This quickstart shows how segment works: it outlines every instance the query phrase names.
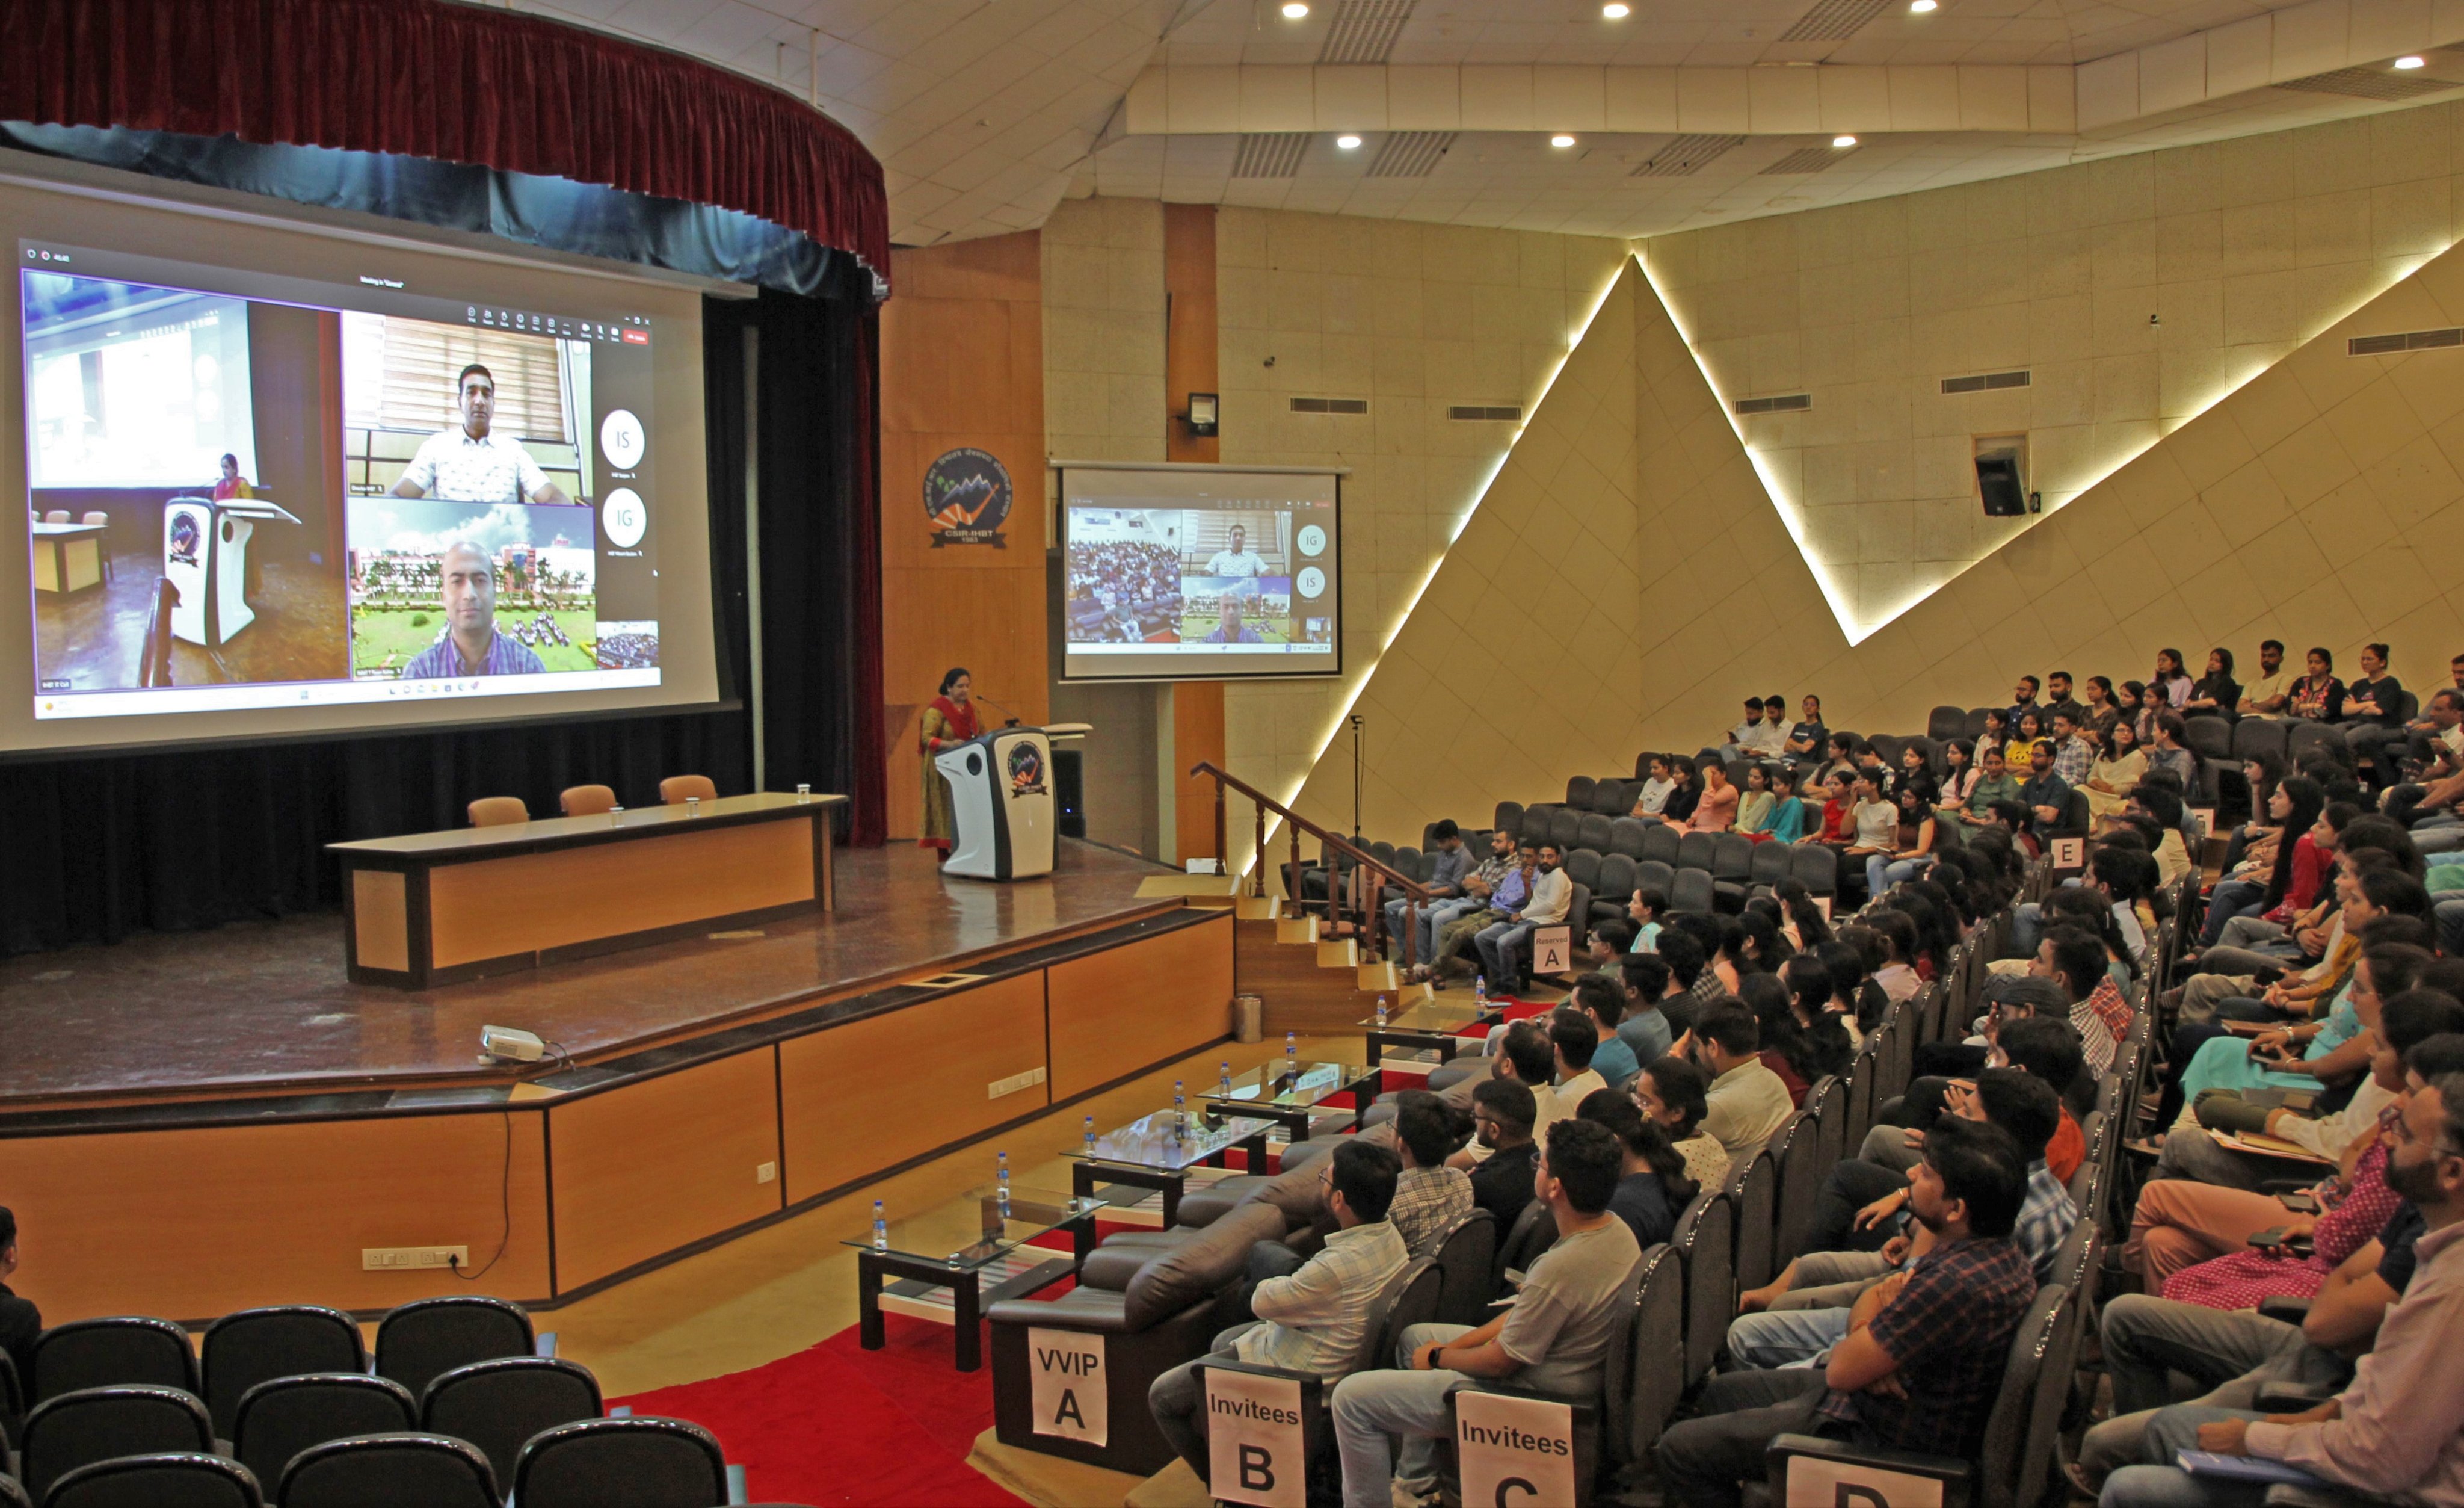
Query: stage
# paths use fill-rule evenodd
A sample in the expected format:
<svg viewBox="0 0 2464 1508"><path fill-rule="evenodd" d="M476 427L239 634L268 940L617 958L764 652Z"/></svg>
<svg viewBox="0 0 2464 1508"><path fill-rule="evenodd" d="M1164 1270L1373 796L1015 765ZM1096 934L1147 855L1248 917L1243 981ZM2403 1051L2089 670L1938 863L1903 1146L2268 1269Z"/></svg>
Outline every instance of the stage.
<svg viewBox="0 0 2464 1508"><path fill-rule="evenodd" d="M911 846L839 852L836 909L417 992L347 983L339 913L16 958L0 965L0 1034L29 1048L0 1063L0 1196L43 1249L77 1256L47 1287L47 1320L122 1311L198 1319L256 1302L318 1302L364 1311L467 1285L449 1271L384 1271L371 1248L465 1247L470 1269L495 1263L480 1289L548 1305L731 1235L1111 1084L1226 1034L1233 971L1230 914L1137 895L1142 883L1175 871L1111 851L1065 840L1054 875L1002 885L941 876L931 854ZM517 1026L555 1042L569 1057L516 1068L477 1060L482 1025ZM241 1249L249 1262L198 1263L194 1252Z"/></svg>

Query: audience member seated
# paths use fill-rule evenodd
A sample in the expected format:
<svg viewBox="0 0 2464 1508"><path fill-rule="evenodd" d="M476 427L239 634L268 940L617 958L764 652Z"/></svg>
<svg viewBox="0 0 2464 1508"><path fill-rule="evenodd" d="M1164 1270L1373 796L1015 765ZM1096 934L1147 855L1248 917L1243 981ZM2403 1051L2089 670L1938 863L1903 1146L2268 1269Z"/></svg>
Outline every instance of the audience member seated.
<svg viewBox="0 0 2464 1508"><path fill-rule="evenodd" d="M1692 818L1702 794L1702 788L1694 764L1689 760L1680 758L1669 761L1669 771L1672 787L1661 804L1661 814L1669 823L1683 823Z"/></svg>
<svg viewBox="0 0 2464 1508"><path fill-rule="evenodd" d="M1573 1114L1584 1097L1609 1086L1592 1065L1601 1036L1590 1015L1579 1008L1568 1003L1552 1010L1545 1022L1553 1055L1552 1099L1555 1113L1543 1120L1550 1120Z"/></svg>
<svg viewBox="0 0 2464 1508"><path fill-rule="evenodd" d="M2400 680L2387 670L2389 646L2384 643L2365 644L2360 654L2361 676L2347 686L2341 731L2353 766L2381 791L2396 783L2380 764L2389 743L2401 747L2409 736L2401 716L2403 690Z"/></svg>
<svg viewBox="0 0 2464 1508"><path fill-rule="evenodd" d="M1474 1142L1481 1155L1468 1173L1475 1207L1489 1210L1501 1240L1531 1198L1531 1173L1538 1154L1532 1129L1536 1117L1536 1099L1530 1087L1515 1078L1501 1076L1482 1080L1472 1091Z"/></svg>
<svg viewBox="0 0 2464 1508"><path fill-rule="evenodd" d="M1592 1400L1599 1393L1603 1364L1618 1328L1631 1323L1640 1249L1627 1224L1609 1210L1623 1169L1618 1142L1603 1125L1570 1118L1550 1128L1533 1179L1533 1196L1547 1204L1558 1235L1531 1268L1511 1306L1483 1326L1415 1324L1398 1337L1397 1369L1356 1372L1334 1388L1331 1412L1343 1467L1345 1508L1392 1508L1398 1493L1426 1497L1438 1485L1439 1445L1450 1429L1447 1396L1458 1385L1495 1382L1571 1400Z"/></svg>
<svg viewBox="0 0 2464 1508"><path fill-rule="evenodd" d="M1481 928L1473 937L1485 974L1495 989L1511 990L1522 987L1532 934L1538 927L1565 924L1572 900L1573 883L1562 868L1562 854L1554 844L1542 843L1535 852L1535 871L1529 899L1517 908L1506 908L1504 918Z"/></svg>
<svg viewBox="0 0 2464 1508"><path fill-rule="evenodd" d="M1414 957L1416 965L1427 963L1434 954L1437 924L1475 903L1465 882L1472 869L1471 856L1453 819L1441 819L1433 828L1430 838L1432 866L1428 877L1421 882L1432 898L1420 904ZM1386 902L1385 915L1389 937L1400 938L1404 933L1408 897ZM1493 835L1492 847L1512 853L1512 836L1500 832Z"/></svg>
<svg viewBox="0 0 2464 1508"><path fill-rule="evenodd" d="M1638 1067L1666 1053L1678 1031L1664 1009L1664 1002L1673 995L1683 994L1665 959L1654 954L1630 954L1617 965L1625 1010L1615 1032L1627 1051L1627 1055Z"/></svg>
<svg viewBox="0 0 2464 1508"><path fill-rule="evenodd" d="M1664 1056L1646 1063L1635 1081L1632 1095L1640 1113L1662 1130L1684 1164L1688 1178L1700 1186L1724 1186L1733 1160L1729 1150L1701 1128L1707 1110L1707 1078L1694 1064L1682 1057Z"/></svg>
<svg viewBox="0 0 2464 1508"><path fill-rule="evenodd" d="M1596 1033L1596 1045L1586 1065L1610 1088L1624 1091L1640 1066L1633 1049L1619 1034L1629 1001L1622 982L1604 974L1591 974L1579 979L1569 1001L1586 1013Z"/></svg>
<svg viewBox="0 0 2464 1508"><path fill-rule="evenodd" d="M2028 754L2028 775L2021 780L2015 801L2024 809L2038 831L2049 831L2061 828L2066 816L2070 792L2070 786L2054 772L2054 748L2049 741L2040 740L2031 745Z"/></svg>
<svg viewBox="0 0 2464 1508"><path fill-rule="evenodd" d="M1879 897L1888 888L1922 874L1933 862L1937 833L1931 782L1910 779L1902 781L1895 801L1894 826L1883 851L1866 855L1867 893Z"/></svg>
<svg viewBox="0 0 2464 1508"><path fill-rule="evenodd" d="M1700 771L1701 791L1690 816L1670 819L1681 832L1724 832L1731 830L1735 825L1740 797L1739 788L1728 780L1725 765L1715 761L1705 761Z"/></svg>
<svg viewBox="0 0 2464 1508"><path fill-rule="evenodd" d="M1571 1105L1560 1106L1552 1083L1557 1065L1556 1050L1547 1023L1539 1019L1525 1019L1511 1023L1496 1040L1490 1059L1493 1076L1517 1082L1529 1088L1534 1103L1531 1135L1544 1138L1549 1124L1572 1111ZM1490 1146L1476 1135L1473 1141L1448 1159L1449 1164L1469 1171L1491 1155Z"/></svg>
<svg viewBox="0 0 2464 1508"><path fill-rule="evenodd" d="M1756 1019L1741 1001L1729 996L1704 1011L1679 1047L1679 1053L1693 1062L1708 1080L1701 1129L1733 1157L1765 1144L1796 1108L1784 1082L1761 1060Z"/></svg>
<svg viewBox="0 0 2464 1508"><path fill-rule="evenodd" d="M1873 1222L1893 1231L1880 1250L1811 1253L1795 1260L1770 1285L1740 1296L1740 1318L1730 1326L1728 1353L1741 1367L1761 1368L1813 1365L1846 1335L1851 1308L1867 1287L1922 1257L1934 1244L1933 1231L1903 1214L1911 1190L1903 1187L1880 1207ZM1968 1122L1984 1121L2007 1131L2029 1162L2029 1186L2013 1233L2039 1284L2051 1280L2056 1257L2080 1217L2064 1182L2049 1169L2042 1155L2063 1113L2059 1098L2048 1084L2016 1070L1998 1069L1980 1074L1975 1089L1954 1088L1949 1116Z"/></svg>
<svg viewBox="0 0 2464 1508"><path fill-rule="evenodd" d="M33 1351L43 1327L36 1304L14 1294L4 1281L0 1281L0 1353L5 1353L13 1364L21 1388L31 1388L33 1380ZM11 1209L0 1205L0 1280L15 1274L19 1261L17 1220Z"/></svg>
<svg viewBox="0 0 2464 1508"><path fill-rule="evenodd" d="M1479 935L1494 925L1509 924L1528 903L1537 873L1539 844L1527 842L1515 847L1515 862L1491 882L1475 876L1466 881L1475 904L1458 911L1436 929L1434 943L1423 973L1416 969L1416 977L1436 978L1464 946L1471 945ZM1496 840L1505 837L1502 829L1493 839L1493 861Z"/></svg>
<svg viewBox="0 0 2464 1508"><path fill-rule="evenodd" d="M1387 1215L1413 1257L1432 1254L1441 1237L1475 1207L1472 1184L1464 1171L1447 1164L1447 1159L1466 1139L1457 1112L1428 1091L1407 1091L1398 1097L1395 1120L1396 1147L1401 1158L1401 1170Z"/></svg>
<svg viewBox="0 0 2464 1508"><path fill-rule="evenodd" d="M1630 814L1638 818L1661 816L1665 801L1677 787L1670 773L1673 761L1666 755L1653 754L1647 762L1647 774Z"/></svg>
<svg viewBox="0 0 2464 1508"><path fill-rule="evenodd" d="M2399 1300L2387 1309L2348 1387L2318 1407L2299 1413L2262 1414L2251 1408L2192 1405L2160 1409L2144 1427L2142 1461L2116 1472L2102 1483L2101 1508L2168 1508L2172 1505L2241 1504L2255 1500L2254 1488L2233 1480L2184 1470L2178 1453L2189 1451L2281 1463L2330 1490L2348 1489L2381 1500L2452 1504L2464 1501L2464 1350L2454 1341L2464 1330L2464 1255L2456 1238L2464 1230L2464 1075L2450 1073L2419 1087L2390 1132L2389 1180L2420 1211L2424 1231L2413 1241L2413 1269Z"/></svg>
<svg viewBox="0 0 2464 1508"><path fill-rule="evenodd" d="M1621 1175L1609 1209L1631 1229L1642 1251L1671 1239L1678 1217L1698 1191L1684 1162L1659 1124L1645 1119L1632 1098L1615 1091L1598 1091L1585 1098L1575 1112L1580 1119L1602 1125L1617 1138L1621 1153Z"/></svg>
<svg viewBox="0 0 2464 1508"><path fill-rule="evenodd" d="M1402 1168L1394 1151L1353 1138L1321 1160L1324 1201L1335 1227L1319 1252L1295 1273L1257 1283L1248 1301L1257 1320L1216 1335L1209 1356L1318 1376L1331 1383L1361 1363L1373 1304L1410 1259L1405 1241L1388 1216ZM1159 1429L1201 1480L1209 1479L1208 1426L1203 1385L1195 1361L1163 1372L1151 1385L1148 1403Z"/></svg>
<svg viewBox="0 0 2464 1508"><path fill-rule="evenodd" d="M1946 1120L1931 1137L1911 1186L1912 1211L1936 1243L1905 1272L1877 1284L1859 1298L1825 1367L1739 1371L1714 1378L1701 1396L1698 1417L1670 1427L1654 1452L1667 1500L1690 1507L1741 1504L1740 1483L1764 1478L1766 1449L1778 1434L1798 1433L1869 1446L1975 1458L2015 1333L2036 1291L2027 1259L2011 1236L2028 1191L2025 1159L2008 1133L1990 1125ZM1372 1508L1363 1498L1348 1508Z"/></svg>
<svg viewBox="0 0 2464 1508"><path fill-rule="evenodd" d="M1757 1024L1758 1057L1780 1080L1793 1107L1802 1108L1811 1083L1782 1049L1783 1042L1802 1048L1793 1014L1788 987L1775 974L1754 972L1741 980L1739 999L1753 1015Z"/></svg>

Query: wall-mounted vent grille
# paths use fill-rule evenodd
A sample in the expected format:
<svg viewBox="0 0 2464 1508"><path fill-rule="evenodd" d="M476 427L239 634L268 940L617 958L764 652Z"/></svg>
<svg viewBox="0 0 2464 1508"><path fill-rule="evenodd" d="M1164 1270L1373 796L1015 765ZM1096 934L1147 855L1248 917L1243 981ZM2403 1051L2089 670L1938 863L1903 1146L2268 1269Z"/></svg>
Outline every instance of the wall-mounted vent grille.
<svg viewBox="0 0 2464 1508"><path fill-rule="evenodd" d="M2031 372L2024 370L1947 378L1941 380L1940 390L1946 394L1962 393L2030 387Z"/></svg>
<svg viewBox="0 0 2464 1508"><path fill-rule="evenodd" d="M1855 147L1840 148L1826 144L1798 148L1760 170L1765 175L1803 175L1820 172L1855 154L1859 149Z"/></svg>
<svg viewBox="0 0 2464 1508"><path fill-rule="evenodd" d="M2362 356L2400 353L2406 351L2464 345L2464 329L2447 328L2392 334L2349 338L2348 356Z"/></svg>
<svg viewBox="0 0 2464 1508"><path fill-rule="evenodd" d="M1811 409L1810 394L1798 393L1739 400L1733 404L1733 411L1740 416L1779 412L1803 411Z"/></svg>
<svg viewBox="0 0 2464 1508"><path fill-rule="evenodd" d="M1692 175L1746 140L1743 135L1689 134L1674 138L1629 175L1635 177L1680 177Z"/></svg>
<svg viewBox="0 0 2464 1508"><path fill-rule="evenodd" d="M1369 410L1367 400L1345 398L1312 397L1294 397L1289 400L1290 411L1298 413L1314 413L1347 415L1365 415Z"/></svg>
<svg viewBox="0 0 2464 1508"><path fill-rule="evenodd" d="M1389 134L1380 145L1365 173L1368 178L1419 178L1428 176L1450 150L1457 135L1449 131L1408 131Z"/></svg>
<svg viewBox="0 0 2464 1508"><path fill-rule="evenodd" d="M1400 33L1412 13L1417 0L1340 0L1317 62L1324 64L1387 64Z"/></svg>
<svg viewBox="0 0 2464 1508"><path fill-rule="evenodd" d="M1820 41L1847 39L1887 9L1893 0L1817 0L1819 1L1778 37L1780 41Z"/></svg>
<svg viewBox="0 0 2464 1508"><path fill-rule="evenodd" d="M1448 413L1449 420L1465 421L1493 421L1519 422L1523 412L1519 406L1506 406L1458 405L1449 407Z"/></svg>
<svg viewBox="0 0 2464 1508"><path fill-rule="evenodd" d="M1310 138L1308 133L1245 133L1240 138L1231 177L1250 179L1279 179L1295 177Z"/></svg>
<svg viewBox="0 0 2464 1508"><path fill-rule="evenodd" d="M2406 101L2453 91L2464 85L2441 79L2417 78L2378 69L2359 67L2341 69L2281 82L2275 87L2299 92L2334 95L2383 101Z"/></svg>

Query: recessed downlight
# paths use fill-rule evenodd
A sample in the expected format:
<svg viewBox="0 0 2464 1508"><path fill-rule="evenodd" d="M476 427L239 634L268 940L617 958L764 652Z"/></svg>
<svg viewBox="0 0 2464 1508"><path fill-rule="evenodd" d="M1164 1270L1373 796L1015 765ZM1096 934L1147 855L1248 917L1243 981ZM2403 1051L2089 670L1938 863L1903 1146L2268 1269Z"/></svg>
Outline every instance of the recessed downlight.
<svg viewBox="0 0 2464 1508"><path fill-rule="evenodd" d="M1626 18L1631 12L1630 7L1621 0L1611 0L1601 8L1604 19L1618 20Z"/></svg>
<svg viewBox="0 0 2464 1508"><path fill-rule="evenodd" d="M1938 0L1910 0L1909 11L1913 13L1923 14L1931 12L1938 8Z"/></svg>
<svg viewBox="0 0 2464 1508"><path fill-rule="evenodd" d="M1338 148L1348 151L1357 149L1362 144L1362 140L1359 136L1352 134L1345 134L1337 137L1335 143Z"/></svg>
<svg viewBox="0 0 2464 1508"><path fill-rule="evenodd" d="M1831 144L1836 148L1847 148L1857 146L1859 138L1851 134L1841 134L1834 137Z"/></svg>
<svg viewBox="0 0 2464 1508"><path fill-rule="evenodd" d="M1307 17L1309 12L1309 6L1302 0L1287 0L1281 8L1281 12L1286 19L1298 20Z"/></svg>
<svg viewBox="0 0 2464 1508"><path fill-rule="evenodd" d="M2417 55L2409 55L2394 58L2392 68L2404 71L2416 70L2426 66L2426 58Z"/></svg>
<svg viewBox="0 0 2464 1508"><path fill-rule="evenodd" d="M1559 133L1551 136L1549 144L1555 148L1569 148L1576 144L1576 138L1570 134Z"/></svg>

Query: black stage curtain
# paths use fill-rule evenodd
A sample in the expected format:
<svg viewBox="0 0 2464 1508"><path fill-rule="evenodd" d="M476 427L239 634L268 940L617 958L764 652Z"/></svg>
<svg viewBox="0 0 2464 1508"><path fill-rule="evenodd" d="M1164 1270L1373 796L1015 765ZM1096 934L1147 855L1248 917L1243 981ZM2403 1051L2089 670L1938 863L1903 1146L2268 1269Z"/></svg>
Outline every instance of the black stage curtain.
<svg viewBox="0 0 2464 1508"><path fill-rule="evenodd" d="M501 723L484 728L0 763L0 952L17 953L117 940L137 929L187 930L339 905L339 870L322 852L326 843L461 825L470 799L510 793L548 815L565 786L605 782L629 806L652 804L665 775L702 772L727 792L752 788L752 713L734 702L708 710ZM745 528L743 332L759 330L762 685L768 786L782 790L800 782L855 796L849 838L878 845L885 826L874 432L877 320L866 306L766 292L759 299L705 301L705 358L716 647L722 695L737 697L749 678L748 557Z"/></svg>

